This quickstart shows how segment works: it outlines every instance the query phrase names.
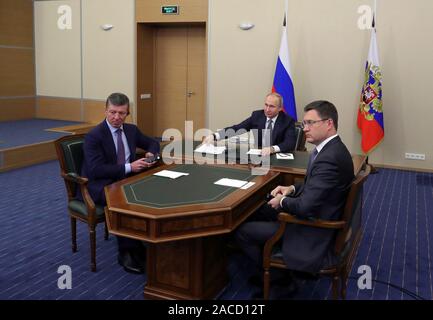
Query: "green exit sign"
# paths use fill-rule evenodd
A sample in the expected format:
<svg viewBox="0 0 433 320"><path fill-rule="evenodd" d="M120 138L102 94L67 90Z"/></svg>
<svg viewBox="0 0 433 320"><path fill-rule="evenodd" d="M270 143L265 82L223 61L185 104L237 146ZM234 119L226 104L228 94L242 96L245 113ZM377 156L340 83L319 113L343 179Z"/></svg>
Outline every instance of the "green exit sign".
<svg viewBox="0 0 433 320"><path fill-rule="evenodd" d="M162 14L174 15L179 14L179 9L178 5L171 5L167 6L162 6L161 9Z"/></svg>

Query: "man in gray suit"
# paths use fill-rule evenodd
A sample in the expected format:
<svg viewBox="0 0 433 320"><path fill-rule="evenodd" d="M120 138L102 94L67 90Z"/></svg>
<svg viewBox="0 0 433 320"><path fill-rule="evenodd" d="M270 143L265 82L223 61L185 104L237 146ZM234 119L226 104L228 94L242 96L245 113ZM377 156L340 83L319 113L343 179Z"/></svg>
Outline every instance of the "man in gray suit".
<svg viewBox="0 0 433 320"><path fill-rule="evenodd" d="M238 242L245 253L254 261L261 272L262 258L262 252L265 242L277 231L279 223L277 219L278 211L283 211L295 215L301 219L316 219L337 220L343 211L347 195L354 177L354 169L351 155L337 133L338 125L338 114L334 105L327 101L316 101L307 105L304 109L303 129L306 136L306 141L316 146L310 157L306 176L303 183L289 186L279 186L270 193L274 197L238 229L236 236ZM330 229L321 229L303 225L288 224L282 242L282 250L284 260L289 269L305 272L315 273L325 266L334 262L335 258L332 250L335 231Z"/></svg>

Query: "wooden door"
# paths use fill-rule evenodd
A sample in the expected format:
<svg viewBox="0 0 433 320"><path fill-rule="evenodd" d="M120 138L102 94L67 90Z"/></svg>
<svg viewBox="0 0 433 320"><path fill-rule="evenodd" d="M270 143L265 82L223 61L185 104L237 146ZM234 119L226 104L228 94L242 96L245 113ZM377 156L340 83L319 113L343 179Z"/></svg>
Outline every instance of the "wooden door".
<svg viewBox="0 0 433 320"><path fill-rule="evenodd" d="M161 137L165 129L172 128L178 129L184 135L185 120L194 120L194 130L204 127L205 99L205 53L206 47L205 26L160 26L155 32L155 96L154 115L155 130L154 135Z"/></svg>

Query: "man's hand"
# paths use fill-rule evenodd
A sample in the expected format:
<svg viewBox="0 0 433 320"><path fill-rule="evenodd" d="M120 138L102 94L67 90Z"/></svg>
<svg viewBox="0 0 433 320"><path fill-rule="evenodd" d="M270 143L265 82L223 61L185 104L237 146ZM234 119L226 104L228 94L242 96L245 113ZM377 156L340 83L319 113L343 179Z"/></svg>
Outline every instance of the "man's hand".
<svg viewBox="0 0 433 320"><path fill-rule="evenodd" d="M141 158L131 163L131 171L135 173L139 172L146 168L148 168L152 166L156 163L156 161L150 162L151 163L145 161L146 158ZM147 153L146 154L147 156Z"/></svg>
<svg viewBox="0 0 433 320"><path fill-rule="evenodd" d="M276 210L280 208L280 202L283 197L283 195L282 194L278 194L278 195L271 199L268 203L272 208L276 209Z"/></svg>
<svg viewBox="0 0 433 320"><path fill-rule="evenodd" d="M272 154L274 150L273 149L272 147L264 147L263 149L262 147L261 154L263 156L268 156Z"/></svg>
<svg viewBox="0 0 433 320"><path fill-rule="evenodd" d="M277 197L278 195L287 196L291 194L295 191L295 189L293 185L289 186L279 186L275 188L275 189L271 191L271 195L274 197Z"/></svg>
<svg viewBox="0 0 433 320"><path fill-rule="evenodd" d="M209 135L204 138L202 143L205 144L213 144L214 142L214 135L212 134L210 135Z"/></svg>

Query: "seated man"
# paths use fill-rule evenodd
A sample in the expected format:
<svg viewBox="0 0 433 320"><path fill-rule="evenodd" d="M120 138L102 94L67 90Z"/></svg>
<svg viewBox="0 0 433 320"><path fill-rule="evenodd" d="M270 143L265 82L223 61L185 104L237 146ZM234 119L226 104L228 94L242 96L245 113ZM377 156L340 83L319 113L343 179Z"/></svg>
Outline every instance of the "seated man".
<svg viewBox="0 0 433 320"><path fill-rule="evenodd" d="M263 110L254 111L249 118L238 124L230 127L227 127L205 138L204 143L212 143L216 140L228 138L235 135L238 131L243 129L248 131L253 130L254 137L256 145L262 150L262 155L266 156L273 153L282 152L289 152L295 149L296 143L296 132L294 119L282 111L282 107L283 101L281 96L277 93L271 93L266 96L264 108Z"/></svg>
<svg viewBox="0 0 433 320"><path fill-rule="evenodd" d="M277 220L278 211L284 211L303 219L315 218L329 220L337 220L344 209L346 198L354 177L354 169L351 155L337 133L338 123L338 115L335 106L327 101L316 101L307 105L304 109L305 114L302 124L308 142L316 146L310 157L306 176L303 183L289 186L279 186L271 192L272 199L255 213L247 222L240 226L236 234L237 241L247 256L254 261L261 276L262 252L265 242L277 231L279 224ZM321 229L303 225L288 224L282 239L282 247L283 259L289 269L303 272L316 273L323 267L334 262L333 250L332 252L335 230Z"/></svg>
<svg viewBox="0 0 433 320"><path fill-rule="evenodd" d="M88 190L95 203L105 207L106 203L104 190L105 186L125 178L130 175L141 171L154 165L153 156L159 153L160 149L158 141L143 135L135 125L124 123L129 111L129 100L127 96L121 93L113 93L107 99L105 113L106 118L86 135L84 145L84 159L82 171L82 175L88 178ZM145 264L145 248L140 241L118 236L118 261L127 272L140 273L144 272ZM137 147L146 150L145 158L137 159L135 153Z"/></svg>

